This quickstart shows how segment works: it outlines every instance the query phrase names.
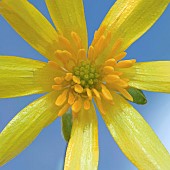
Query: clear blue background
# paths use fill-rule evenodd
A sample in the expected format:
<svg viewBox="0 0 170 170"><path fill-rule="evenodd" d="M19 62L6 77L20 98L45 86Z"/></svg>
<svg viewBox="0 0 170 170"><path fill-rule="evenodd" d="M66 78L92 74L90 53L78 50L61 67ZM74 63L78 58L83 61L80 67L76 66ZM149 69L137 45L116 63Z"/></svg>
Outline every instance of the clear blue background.
<svg viewBox="0 0 170 170"><path fill-rule="evenodd" d="M61 135L60 119L57 119L55 122L45 129L42 132L33 143L14 159L2 167L1 170L62 170L62 166L63 162L66 144ZM150 30L127 50L128 54L128 58L135 58L139 61L164 60L169 60L170 56L170 5L162 16ZM152 127L168 150L170 151L170 137L169 133L170 129L170 96L167 94L145 92L148 102L145 106L141 106L133 105L143 116ZM100 155L99 170L113 170L111 169L120 170L133 170L137 169L133 165L122 153L112 138L105 126L100 117L99 118L99 133ZM0 55L12 55L21 56L27 58L32 58L38 60L46 61L47 60L32 48L12 29L2 17L0 17ZM96 30L109 9L114 4L115 0L84 0L85 11L89 36L89 42L92 41L94 31ZM0 99L0 131L4 128L7 123L22 109L32 101L41 95L34 95L25 97L9 99ZM49 20L51 22L47 9L43 0L30 0Z"/></svg>

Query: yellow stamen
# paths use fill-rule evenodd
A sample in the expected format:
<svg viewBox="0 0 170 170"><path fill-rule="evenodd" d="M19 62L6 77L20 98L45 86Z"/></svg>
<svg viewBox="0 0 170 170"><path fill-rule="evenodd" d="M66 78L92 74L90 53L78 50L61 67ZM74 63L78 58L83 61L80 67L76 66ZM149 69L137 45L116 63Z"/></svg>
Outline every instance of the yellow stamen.
<svg viewBox="0 0 170 170"><path fill-rule="evenodd" d="M116 64L116 60L112 58L112 59L107 60L105 61L105 65L114 67Z"/></svg>
<svg viewBox="0 0 170 170"><path fill-rule="evenodd" d="M89 110L90 108L90 102L87 98L84 102L84 108L85 110Z"/></svg>
<svg viewBox="0 0 170 170"><path fill-rule="evenodd" d="M73 77L73 74L71 73L66 73L65 80L67 81L71 81Z"/></svg>
<svg viewBox="0 0 170 170"><path fill-rule="evenodd" d="M70 42L68 39L62 36L58 36L59 40L59 42L64 48L65 49L71 53L74 54L74 51Z"/></svg>
<svg viewBox="0 0 170 170"><path fill-rule="evenodd" d="M127 68L132 66L136 61L137 60L122 60L124 61L120 61L119 64L118 62L116 66L120 68Z"/></svg>
<svg viewBox="0 0 170 170"><path fill-rule="evenodd" d="M77 83L74 87L74 90L78 93L82 93L84 90L82 86L78 84Z"/></svg>
<svg viewBox="0 0 170 170"><path fill-rule="evenodd" d="M58 50L56 51L55 52L56 57L61 63L66 64L67 62L67 58L63 57L63 54L61 50Z"/></svg>
<svg viewBox="0 0 170 170"><path fill-rule="evenodd" d="M62 77L55 77L54 80L57 85L60 85L64 80L64 78Z"/></svg>
<svg viewBox="0 0 170 170"><path fill-rule="evenodd" d="M78 60L81 61L86 59L86 53L85 49L79 49L78 54Z"/></svg>
<svg viewBox="0 0 170 170"><path fill-rule="evenodd" d="M117 75L115 75L111 74L113 75L108 75L104 77L104 80L108 83L113 83L118 79L119 79L121 78Z"/></svg>
<svg viewBox="0 0 170 170"><path fill-rule="evenodd" d="M53 61L48 61L48 65L52 67L57 70L62 71L64 70L55 62Z"/></svg>
<svg viewBox="0 0 170 170"><path fill-rule="evenodd" d="M70 106L68 103L66 104L62 107L58 113L58 116L62 116L65 112L66 113Z"/></svg>
<svg viewBox="0 0 170 170"><path fill-rule="evenodd" d="M74 103L75 99L75 95L71 92L69 92L68 104L69 103L71 105Z"/></svg>
<svg viewBox="0 0 170 170"><path fill-rule="evenodd" d="M62 85L52 85L52 89L56 90L60 90L64 88L63 87Z"/></svg>
<svg viewBox="0 0 170 170"><path fill-rule="evenodd" d="M86 88L87 95L90 101L91 99L92 101L92 93L90 89L88 88Z"/></svg>
<svg viewBox="0 0 170 170"><path fill-rule="evenodd" d="M88 52L88 58L90 61L94 61L93 60L95 57L95 51L93 46L90 46Z"/></svg>
<svg viewBox="0 0 170 170"><path fill-rule="evenodd" d="M95 45L94 47L97 53L99 53L104 49L105 39L106 39L104 35L102 35Z"/></svg>
<svg viewBox="0 0 170 170"><path fill-rule="evenodd" d="M81 39L77 33L75 32L71 32L71 34L72 38L78 49L81 49L82 47L82 43Z"/></svg>
<svg viewBox="0 0 170 170"><path fill-rule="evenodd" d="M127 90L122 88L119 88L118 91L126 98L131 101L133 101L133 97L129 94Z"/></svg>
<svg viewBox="0 0 170 170"><path fill-rule="evenodd" d="M124 73L118 71L114 71L112 74L120 76Z"/></svg>
<svg viewBox="0 0 170 170"><path fill-rule="evenodd" d="M80 84L80 80L77 76L73 76L73 80L76 84Z"/></svg>
<svg viewBox="0 0 170 170"><path fill-rule="evenodd" d="M111 36L111 31L109 31L106 36L106 43L105 41L106 47L110 42L111 38L112 34Z"/></svg>
<svg viewBox="0 0 170 170"><path fill-rule="evenodd" d="M59 95L55 103L58 107L59 106L63 105L67 98L68 89L66 89L61 93L63 94Z"/></svg>
<svg viewBox="0 0 170 170"><path fill-rule="evenodd" d="M122 43L122 40L120 39L116 41L112 48L110 53L109 54L107 58L110 59L111 58L116 54Z"/></svg>
<svg viewBox="0 0 170 170"><path fill-rule="evenodd" d="M101 114L105 115L106 113L103 107L101 100L97 98L95 98L96 103L99 109Z"/></svg>
<svg viewBox="0 0 170 170"><path fill-rule="evenodd" d="M95 30L94 38L92 43L93 47L99 39L104 33L106 29L106 26L101 26L96 32Z"/></svg>
<svg viewBox="0 0 170 170"><path fill-rule="evenodd" d="M120 53L113 58L118 61L118 60L122 60L127 54L126 52L122 52Z"/></svg>
<svg viewBox="0 0 170 170"><path fill-rule="evenodd" d="M77 113L81 110L82 104L82 100L80 96L78 99L79 100L76 100L72 106L72 111L76 113Z"/></svg>
<svg viewBox="0 0 170 170"><path fill-rule="evenodd" d="M124 79L120 79L116 81L115 80L115 85L120 86L123 88L127 88L129 85L127 84L129 83L123 80Z"/></svg>
<svg viewBox="0 0 170 170"><path fill-rule="evenodd" d="M101 99L100 94L97 90L93 88L92 90L97 98L100 99Z"/></svg>
<svg viewBox="0 0 170 170"><path fill-rule="evenodd" d="M102 89L102 93L104 97L108 100L112 101L113 99L113 98L110 92L107 88L107 87L102 84L101 85Z"/></svg>
<svg viewBox="0 0 170 170"><path fill-rule="evenodd" d="M114 72L114 68L111 66L105 66L103 69L104 74L113 74Z"/></svg>

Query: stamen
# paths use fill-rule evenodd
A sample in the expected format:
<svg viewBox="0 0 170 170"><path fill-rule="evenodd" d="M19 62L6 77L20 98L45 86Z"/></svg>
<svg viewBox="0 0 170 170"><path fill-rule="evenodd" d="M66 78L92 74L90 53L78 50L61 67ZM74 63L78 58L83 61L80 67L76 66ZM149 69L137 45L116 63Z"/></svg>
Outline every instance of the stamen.
<svg viewBox="0 0 170 170"><path fill-rule="evenodd" d="M126 98L131 101L133 101L133 97L128 93L128 91L122 88L120 88L118 89L121 94Z"/></svg>
<svg viewBox="0 0 170 170"><path fill-rule="evenodd" d="M65 80L67 81L71 81L73 77L73 74L71 73L66 73Z"/></svg>
<svg viewBox="0 0 170 170"><path fill-rule="evenodd" d="M85 110L89 110L90 108L90 102L87 98L84 102L84 108Z"/></svg>
<svg viewBox="0 0 170 170"><path fill-rule="evenodd" d="M127 54L126 52L122 52L120 53L113 58L118 61L118 60L122 60Z"/></svg>
<svg viewBox="0 0 170 170"><path fill-rule="evenodd" d="M117 75L115 75L111 74L113 75L108 75L104 77L104 80L108 83L114 83L114 82L119 79L121 78Z"/></svg>
<svg viewBox="0 0 170 170"><path fill-rule="evenodd" d="M68 89L66 89L61 93L63 94L59 95L55 103L58 107L59 106L63 105L67 98Z"/></svg>
<svg viewBox="0 0 170 170"><path fill-rule="evenodd" d="M64 80L64 78L62 77L55 77L54 80L57 85L60 85Z"/></svg>
<svg viewBox="0 0 170 170"><path fill-rule="evenodd" d="M62 107L58 113L58 116L61 116L66 113L70 106L68 103L66 104Z"/></svg>
<svg viewBox="0 0 170 170"><path fill-rule="evenodd" d="M64 87L61 85L54 85L53 84L52 89L57 90L62 90Z"/></svg>
<svg viewBox="0 0 170 170"><path fill-rule="evenodd" d="M118 62L116 66L120 68L127 68L133 66L133 64L137 61L135 60L122 60L124 61L120 61L119 64Z"/></svg>
<svg viewBox="0 0 170 170"><path fill-rule="evenodd" d="M122 43L122 41L120 38L119 41L118 39L112 47L111 51L108 56L107 58L110 59L111 58L116 54Z"/></svg>
<svg viewBox="0 0 170 170"><path fill-rule="evenodd" d="M78 101L77 99L72 106L72 111L76 113L78 113L81 109L82 105L82 101L81 97L78 97Z"/></svg>
<svg viewBox="0 0 170 170"><path fill-rule="evenodd" d="M113 99L113 98L110 92L107 88L107 87L102 84L101 85L102 89L102 93L105 98L110 101L114 100Z"/></svg>
<svg viewBox="0 0 170 170"><path fill-rule="evenodd" d="M74 86L74 90L78 93L82 93L84 90L81 85L77 84Z"/></svg>
<svg viewBox="0 0 170 170"><path fill-rule="evenodd" d="M48 65L59 71L64 71L65 73L65 69L64 69L57 64L56 62L52 61L48 61Z"/></svg>
<svg viewBox="0 0 170 170"><path fill-rule="evenodd" d="M92 43L93 47L99 39L104 33L106 29L106 26L101 26L96 32L95 30L94 38Z"/></svg>
<svg viewBox="0 0 170 170"><path fill-rule="evenodd" d="M112 31L109 31L106 36L106 43L105 41L106 45L104 46L106 46L110 43L111 39L111 35L112 37L111 32Z"/></svg>
<svg viewBox="0 0 170 170"><path fill-rule="evenodd" d="M90 101L91 99L92 101L92 93L90 89L88 88L86 88L87 95Z"/></svg>
<svg viewBox="0 0 170 170"><path fill-rule="evenodd" d="M101 113L101 114L105 115L106 113L103 107L101 100L97 98L95 98L96 103Z"/></svg>
<svg viewBox="0 0 170 170"><path fill-rule="evenodd" d="M113 74L114 72L114 68L110 66L105 66L103 69L104 74Z"/></svg>
<svg viewBox="0 0 170 170"><path fill-rule="evenodd" d="M69 103L71 105L74 103L75 99L75 95L71 92L69 92L68 104Z"/></svg>
<svg viewBox="0 0 170 170"><path fill-rule="evenodd" d="M70 52L70 53L75 54L71 44L69 40L68 39L64 37L59 35L58 38L59 38L59 42L62 46L63 44L64 49L65 49Z"/></svg>
<svg viewBox="0 0 170 170"><path fill-rule="evenodd" d="M112 58L113 59L109 59L105 61L105 65L114 67L116 64L116 60Z"/></svg>
<svg viewBox="0 0 170 170"><path fill-rule="evenodd" d="M104 46L105 39L106 39L104 35L102 35L95 45L94 47L97 53L99 53L103 50Z"/></svg>
<svg viewBox="0 0 170 170"><path fill-rule="evenodd" d="M80 80L77 76L73 76L73 80L76 84L80 84Z"/></svg>
<svg viewBox="0 0 170 170"><path fill-rule="evenodd" d="M93 61L95 57L95 51L93 46L90 46L88 52L88 59L91 61Z"/></svg>
<svg viewBox="0 0 170 170"><path fill-rule="evenodd" d="M81 49L82 47L82 43L81 39L77 33L75 32L71 32L71 34L72 38L78 49Z"/></svg>
<svg viewBox="0 0 170 170"><path fill-rule="evenodd" d="M79 49L78 54L78 60L81 61L86 59L86 53L85 49Z"/></svg>
<svg viewBox="0 0 170 170"><path fill-rule="evenodd" d="M96 97L96 98L101 99L100 94L97 90L93 88L92 90L94 93Z"/></svg>

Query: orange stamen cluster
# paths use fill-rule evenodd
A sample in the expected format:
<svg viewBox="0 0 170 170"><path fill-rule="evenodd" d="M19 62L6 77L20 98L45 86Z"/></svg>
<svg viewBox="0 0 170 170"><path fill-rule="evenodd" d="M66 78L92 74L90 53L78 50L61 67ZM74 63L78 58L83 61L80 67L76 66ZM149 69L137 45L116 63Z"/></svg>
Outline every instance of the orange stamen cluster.
<svg viewBox="0 0 170 170"><path fill-rule="evenodd" d="M49 64L59 70L63 72L63 76L54 78L55 84L51 87L55 90L61 90L61 93L56 100L55 104L61 108L58 114L61 117L71 106L74 117L80 110L83 106L85 110L90 109L92 99L94 98L97 105L102 114L106 114L105 113L102 102L103 99L108 101L110 104L114 104L111 90L122 94L126 98L131 101L133 101L132 97L127 90L129 86L128 83L128 79L122 77L123 73L119 71L119 68L127 68L132 66L137 60L126 60L120 61L126 56L126 52L121 52L117 54L118 49L120 49L122 42L121 40L118 40L113 46L110 52L107 57L106 61L100 65L96 65L95 61L99 55L105 50L110 42L111 38L111 33L109 32L104 35L105 31L105 27L101 27L95 34L94 39L87 53L83 47L81 39L76 32L71 32L72 41L70 41L63 36L59 36L59 42L61 45L63 50L58 50L55 52L56 56L56 61L50 61Z"/></svg>

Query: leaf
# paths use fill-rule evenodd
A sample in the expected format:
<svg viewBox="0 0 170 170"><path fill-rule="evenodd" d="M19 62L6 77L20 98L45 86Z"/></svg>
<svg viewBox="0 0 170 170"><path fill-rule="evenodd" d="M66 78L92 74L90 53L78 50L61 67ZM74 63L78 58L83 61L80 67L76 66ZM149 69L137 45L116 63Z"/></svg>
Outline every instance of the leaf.
<svg viewBox="0 0 170 170"><path fill-rule="evenodd" d="M72 125L72 116L71 109L63 115L61 121L62 119L62 133L64 138L66 142L69 142L70 137L71 133Z"/></svg>
<svg viewBox="0 0 170 170"><path fill-rule="evenodd" d="M133 101L134 103L143 105L147 103L147 100L144 94L141 90L134 88L130 87L128 90L129 94L133 97Z"/></svg>

